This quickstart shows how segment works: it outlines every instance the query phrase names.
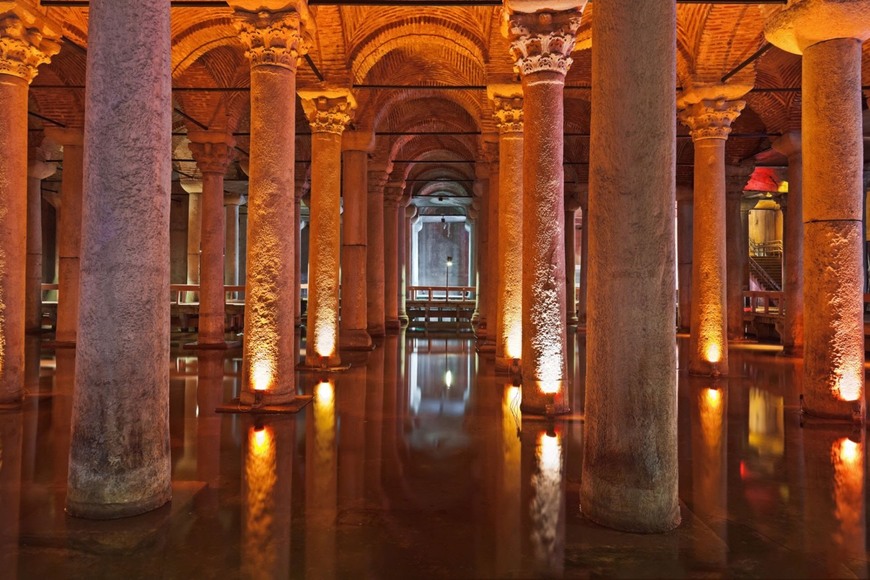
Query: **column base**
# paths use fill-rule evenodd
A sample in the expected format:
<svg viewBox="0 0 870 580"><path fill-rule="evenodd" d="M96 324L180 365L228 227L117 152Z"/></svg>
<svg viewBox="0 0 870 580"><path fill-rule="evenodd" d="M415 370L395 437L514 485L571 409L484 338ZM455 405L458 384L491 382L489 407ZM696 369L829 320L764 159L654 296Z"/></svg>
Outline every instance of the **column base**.
<svg viewBox="0 0 870 580"><path fill-rule="evenodd" d="M856 425L863 425L865 420L865 407L863 401L859 400L854 401L826 400L813 400L812 396L806 396L803 392L800 396L800 409L801 425L807 418L828 421L826 422L848 423Z"/></svg>
<svg viewBox="0 0 870 580"><path fill-rule="evenodd" d="M374 349L374 345L367 330L361 329L341 329L339 333L339 350L348 351L370 351Z"/></svg>
<svg viewBox="0 0 870 580"><path fill-rule="evenodd" d="M266 395L258 402L252 393L243 392L241 397L232 400L227 404L218 406L214 411L224 414L267 414L271 415L294 414L298 412L311 402L313 398L311 395L302 395L278 396L270 397ZM243 398L249 402L243 402Z"/></svg>
<svg viewBox="0 0 870 580"><path fill-rule="evenodd" d="M671 498L670 490L642 489L627 487L619 484L622 480L614 481L596 477L585 468L581 490L581 511L584 516L595 523L609 528L632 533L663 533L675 529L681 522L679 502L675 492Z"/></svg>
<svg viewBox="0 0 870 580"><path fill-rule="evenodd" d="M368 334L372 337L380 337L385 336L386 332L385 324L380 324L378 325L371 325L367 327Z"/></svg>
<svg viewBox="0 0 870 580"><path fill-rule="evenodd" d="M97 520L110 520L138 516L162 507L171 501L172 497L171 486L155 496L134 502L126 503L100 503L80 502L67 498L65 512L71 516L77 518Z"/></svg>
<svg viewBox="0 0 870 580"><path fill-rule="evenodd" d="M408 315L406 314L400 314L399 319L400 323L402 327L407 327L410 323L410 319Z"/></svg>
<svg viewBox="0 0 870 580"><path fill-rule="evenodd" d="M486 354L490 354L495 353L496 349L496 345L494 341L483 338L484 339L478 338L477 347L476 349L478 353Z"/></svg>
<svg viewBox="0 0 870 580"><path fill-rule="evenodd" d="M401 329L401 323L399 319L393 319L385 321L385 329L387 333L395 332Z"/></svg>
<svg viewBox="0 0 870 580"><path fill-rule="evenodd" d="M323 366L319 365L312 365L307 362L295 366L297 370L308 372L315 372L334 373L347 371L351 368L351 364L343 364L341 363Z"/></svg>
<svg viewBox="0 0 870 580"><path fill-rule="evenodd" d="M692 361L690 360L688 364L688 374L692 376L711 377L715 378L728 376L728 366L720 363L711 363L704 361Z"/></svg>
<svg viewBox="0 0 870 580"><path fill-rule="evenodd" d="M577 316L575 315L569 315L566 320L568 326L576 326L579 324L579 320Z"/></svg>
<svg viewBox="0 0 870 580"><path fill-rule="evenodd" d="M549 394L541 393L538 389L530 395L526 386L527 382L522 385L522 397L521 410L524 414L546 416L568 415L571 411L570 407L565 397L567 386L566 381L562 381L559 392Z"/></svg>
<svg viewBox="0 0 870 580"><path fill-rule="evenodd" d="M242 347L242 341L221 341L223 342L211 343L204 343L196 342L184 344L182 348L185 350L228 350Z"/></svg>

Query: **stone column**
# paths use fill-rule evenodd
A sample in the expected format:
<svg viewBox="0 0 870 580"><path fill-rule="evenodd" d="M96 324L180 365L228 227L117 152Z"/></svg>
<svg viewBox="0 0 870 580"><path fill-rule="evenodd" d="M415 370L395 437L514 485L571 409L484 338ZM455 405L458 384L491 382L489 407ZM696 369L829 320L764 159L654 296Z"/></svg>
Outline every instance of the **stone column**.
<svg viewBox="0 0 870 580"><path fill-rule="evenodd" d="M489 188L489 170L479 163L476 167L476 180L473 186L474 195L479 201L480 207L475 218L477 227L478 237L477 251L478 275L476 312L478 314L475 333L479 344L486 341L488 330L488 322L489 274L490 270L487 260L489 252L489 203L490 199Z"/></svg>
<svg viewBox="0 0 870 580"><path fill-rule="evenodd" d="M743 224L742 217L743 191L754 170L754 163L726 166L726 269L727 323L728 341L740 341L745 340L743 314L743 292L749 288L744 286L744 272L748 266L748 233Z"/></svg>
<svg viewBox="0 0 870 580"><path fill-rule="evenodd" d="M564 170L563 166L564 84L566 74L572 63L571 54L585 1L556 3L577 8L556 12L547 11L526 13L521 10L537 11L539 2L517 0L506 4L510 14L507 28L511 41L511 52L522 77L525 125L523 182L524 186L523 235L523 384L522 405L526 411L534 413L564 413L570 411L565 395L567 391L564 238Z"/></svg>
<svg viewBox="0 0 870 580"><path fill-rule="evenodd" d="M169 416L169 219L171 199L171 137L172 123L170 9L168 2L142 3L136 0L93 0L90 4L84 156L84 200L82 206L80 299L66 509L71 516L95 519L109 519L137 515L164 505L172 497Z"/></svg>
<svg viewBox="0 0 870 580"><path fill-rule="evenodd" d="M674 238L675 164L676 5L655 0L596 0L592 34L597 44L593 54L591 147L589 197L590 263L583 476L579 502L585 516L602 525L632 532L664 532L680 523L678 491L676 365L674 343L675 242Z"/></svg>
<svg viewBox="0 0 870 580"><path fill-rule="evenodd" d="M575 252L576 218L576 212L580 207L579 195L577 191L566 193L565 202L565 259L566 283L565 287L566 299L566 314L567 324L571 326L577 326L578 322L575 278L576 258Z"/></svg>
<svg viewBox="0 0 870 580"><path fill-rule="evenodd" d="M522 88L518 85L493 85L488 88L488 95L493 102L495 119L499 128L499 198L497 254L498 282L497 308L499 314L497 320L495 366L497 372L509 372L514 360L520 361L522 354L522 267L523 245L523 111Z"/></svg>
<svg viewBox="0 0 870 580"><path fill-rule="evenodd" d="M401 328L398 299L399 287L399 248L398 243L399 211L404 212L404 207L401 203L404 188L404 184L391 184L385 187L384 196L384 213L383 211L385 274L384 279L385 327L387 331L397 331Z"/></svg>
<svg viewBox="0 0 870 580"><path fill-rule="evenodd" d="M0 151L0 273L0 404L19 404L23 396L24 370L25 307L27 248L27 217L28 86L37 73L37 67L59 51L60 26L45 19L39 8L25 1L0 4Z"/></svg>
<svg viewBox="0 0 870 580"><path fill-rule="evenodd" d="M677 211L677 246L678 272L678 300L679 310L678 331L686 333L690 332L691 322L693 242L694 187L685 185L677 185L676 189Z"/></svg>
<svg viewBox="0 0 870 580"><path fill-rule="evenodd" d="M405 198L402 204L404 207L400 209L399 249L400 247L399 264L400 264L398 301L399 305L399 318L402 326L408 326L410 322L406 309L406 303L408 279L410 275L410 259L411 255L410 246L411 234L410 236L412 222L417 214L417 207L412 204L410 198Z"/></svg>
<svg viewBox="0 0 870 580"><path fill-rule="evenodd" d="M385 253L384 242L385 238L384 219L385 214L384 189L387 175L383 168L373 168L368 175L368 185L367 240L368 250L366 255L367 309L367 330L370 336L384 336L386 331L385 322Z"/></svg>
<svg viewBox="0 0 870 580"><path fill-rule="evenodd" d="M191 285L200 285L201 242L202 220L202 205L203 179L182 179L181 186L188 195L188 218L187 241L187 273L186 284ZM186 302L196 302L199 297L199 292L186 292Z"/></svg>
<svg viewBox="0 0 870 580"><path fill-rule="evenodd" d="M28 164L27 226L26 296L25 317L25 328L28 333L37 333L41 331L42 309L43 253L42 244L42 181L55 173L57 168L56 163L48 163L35 159Z"/></svg>
<svg viewBox="0 0 870 580"><path fill-rule="evenodd" d="M488 283L482 290L486 293L485 307L486 311L484 317L487 322L485 335L478 342L478 352L490 354L496 352L497 332L500 315L498 307L498 302L500 278L498 250L499 229L500 169L499 148L498 137L485 135L483 139L496 139L484 142L484 154L488 166L489 174L486 180L487 188L487 216L486 223L488 231L486 262Z"/></svg>
<svg viewBox="0 0 870 580"><path fill-rule="evenodd" d="M306 52L309 40L306 32L313 24L305 1L263 0L253 3L241 0L231 0L230 5L235 8L235 22L251 65L251 124L246 266L247 270L241 402L249 405L259 401L266 403L283 403L295 398L295 368L298 356L294 333L296 276L294 250L295 244L294 188L296 72L300 57ZM259 8L254 13L247 10L254 3Z"/></svg>
<svg viewBox="0 0 870 580"><path fill-rule="evenodd" d="M733 122L745 106L745 101L736 100L751 88L744 85L700 85L687 88L678 103L680 120L691 129L695 150L693 236L693 257L691 330L688 357L690 374L719 376L728 374L727 321L726 202L725 145Z"/></svg>
<svg viewBox="0 0 870 580"><path fill-rule="evenodd" d="M374 148L374 134L370 132L347 132L343 138L343 182L344 212L342 242L340 348L350 350L371 350L373 346L368 330L367 302L368 186L368 152Z"/></svg>
<svg viewBox="0 0 870 580"><path fill-rule="evenodd" d="M580 206L582 214L581 233L581 270L577 305L578 331L585 332L587 321L588 282L589 246L589 220L588 183L586 184L581 184L580 195Z"/></svg>
<svg viewBox="0 0 870 580"><path fill-rule="evenodd" d="M803 278L804 233L802 193L802 177L803 165L800 132L789 132L775 141L773 147L788 158L788 191L781 203L784 210L783 287L785 295L785 306L782 341L783 347L782 356L797 358L803 358L804 326Z"/></svg>
<svg viewBox="0 0 870 580"><path fill-rule="evenodd" d="M203 179L200 231L200 300L197 345L202 348L226 348L225 336L226 298L224 287L225 261L224 253L226 229L224 206L224 175L234 156L235 139L227 131L190 131L188 135L190 142L189 146Z"/></svg>
<svg viewBox="0 0 870 580"><path fill-rule="evenodd" d="M225 240L224 271L224 283L228 286L236 286L240 285L239 274L240 226L239 213L239 208L245 201L244 196L237 194L229 194L224 196L226 229Z"/></svg>
<svg viewBox="0 0 870 580"><path fill-rule="evenodd" d="M310 226L308 303L306 333L306 367L337 367L341 364L339 352L339 300L341 237L341 156L342 134L349 123L356 104L350 92L345 89L298 91L312 131L311 170L311 215Z"/></svg>
<svg viewBox="0 0 870 580"><path fill-rule="evenodd" d="M783 50L802 55L802 110L803 183L806 194L803 203L804 239L804 335L805 353L803 389L803 408L811 415L842 419L864 419L864 324L863 317L862 162L863 152L861 82L862 42L870 38L870 0L835 1L831 0L791 1L786 9L773 15L764 27L767 40Z"/></svg>

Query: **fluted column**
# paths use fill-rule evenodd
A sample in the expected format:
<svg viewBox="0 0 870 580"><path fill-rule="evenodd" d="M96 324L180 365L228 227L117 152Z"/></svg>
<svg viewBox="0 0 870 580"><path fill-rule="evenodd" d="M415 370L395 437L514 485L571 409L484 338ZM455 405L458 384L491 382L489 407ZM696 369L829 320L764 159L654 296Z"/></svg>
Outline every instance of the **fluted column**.
<svg viewBox="0 0 870 580"><path fill-rule="evenodd" d="M499 183L498 192L499 198L497 256L498 279L496 348L495 363L497 373L509 371L514 360L520 360L522 355L522 279L523 241L523 111L522 88L518 85L493 85L488 88L489 97L492 101L499 130Z"/></svg>
<svg viewBox="0 0 870 580"><path fill-rule="evenodd" d="M237 194L228 194L224 196L226 231L225 238L224 273L224 283L228 286L235 286L240 285L239 272L240 230L239 208L245 201L244 196Z"/></svg>
<svg viewBox="0 0 870 580"><path fill-rule="evenodd" d="M45 19L37 7L29 2L19 1L0 5L0 151L0 235L0 404L18 404L22 398L24 382L24 362L27 216L28 86L36 75L38 66L47 62L58 50L61 27Z"/></svg>
<svg viewBox="0 0 870 580"><path fill-rule="evenodd" d="M727 317L726 200L725 145L732 124L746 104L738 99L751 88L744 85L728 86L724 85L690 87L682 96L678 104L680 120L691 129L695 152L694 175L693 256L691 330L688 359L690 374L722 376L728 374Z"/></svg>
<svg viewBox="0 0 870 580"><path fill-rule="evenodd" d="M224 287L224 252L226 231L224 205L224 175L234 156L235 139L227 131L190 131L188 135L190 142L189 146L203 179L200 230L200 298L197 347L206 348L226 348L225 337L226 301Z"/></svg>
<svg viewBox="0 0 870 580"><path fill-rule="evenodd" d="M743 292L749 288L744 286L744 273L748 266L748 233L742 219L743 191L754 170L754 163L726 166L726 263L727 329L729 341L744 341L743 300Z"/></svg>
<svg viewBox="0 0 870 580"><path fill-rule="evenodd" d="M506 29L511 41L511 52L522 78L524 101L525 130L524 147L523 308L522 405L528 412L564 413L570 411L565 395L567 390L564 237L564 170L563 166L564 124L564 87L565 77L572 63L571 54L585 1L556 3L574 9L555 12L547 11L526 13L522 10L537 11L539 2L515 1L507 3L509 18Z"/></svg>
<svg viewBox="0 0 870 580"><path fill-rule="evenodd" d="M597 46L593 52L591 150L589 176L590 233L589 297L583 474L579 502L584 515L597 523L622 530L638 532L664 532L676 527L681 522L678 494L676 361L674 347L675 242L674 238L675 164L676 5L655 0L595 0L592 34Z"/></svg>
<svg viewBox="0 0 870 580"><path fill-rule="evenodd" d="M576 226L575 228L576 212L580 207L579 193L576 191L566 194L565 201L565 258L566 282L565 286L566 300L566 317L568 325L573 326L578 325L575 274L576 265L575 244Z"/></svg>
<svg viewBox="0 0 870 580"><path fill-rule="evenodd" d="M803 164L800 132L789 132L775 141L773 147L788 158L788 170L787 174L788 190L783 201L784 217L783 272L783 290L785 294L785 309L782 333L783 356L798 358L803 358L804 326L803 277L804 233L802 189L802 180Z"/></svg>
<svg viewBox="0 0 870 580"><path fill-rule="evenodd" d="M676 189L677 211L677 224L678 296L679 313L678 328L679 332L690 332L691 322L691 304L692 292L693 236L694 190L693 186L677 185Z"/></svg>
<svg viewBox="0 0 870 580"><path fill-rule="evenodd" d="M57 164L34 160L28 165L27 226L26 296L25 317L25 327L27 332L41 332L42 308L43 253L42 242L42 181L56 172Z"/></svg>
<svg viewBox="0 0 870 580"><path fill-rule="evenodd" d="M802 55L802 110L804 258L804 409L812 415L843 419L864 419L864 325L863 314L862 165L863 151L861 85L862 42L870 38L870 0L792 0L786 9L773 15L764 28L768 41L786 51Z"/></svg>
<svg viewBox="0 0 870 580"><path fill-rule="evenodd" d="M298 353L295 343L294 329L296 279L294 249L296 241L292 234L295 223L294 190L296 71L300 57L306 53L309 40L307 32L313 24L307 5L303 0L260 0L254 3L241 0L229 0L235 10L235 23L251 64L251 124L247 237L247 269L241 403L251 404L259 400L265 403L281 403L295 398L295 369ZM249 11L256 4L257 11Z"/></svg>
<svg viewBox="0 0 870 580"><path fill-rule="evenodd" d="M367 239L368 249L366 257L367 298L367 330L371 336L384 336L386 331L385 322L385 238L384 219L385 213L384 191L387 175L383 168L373 168L368 175L368 192Z"/></svg>
<svg viewBox="0 0 870 580"><path fill-rule="evenodd" d="M168 2L141 3L137 0L91 0L89 7L89 32L84 154L85 196L82 206L80 299L66 511L70 515L100 520L137 515L164 505L171 497L171 466L169 417L169 303L166 292L169 286L169 221L171 198L171 138L172 124L170 7Z"/></svg>
<svg viewBox="0 0 870 580"><path fill-rule="evenodd" d="M399 290L399 243L398 239L399 217L399 212L404 213L404 207L401 203L404 188L404 184L389 184L384 191L383 225L384 229L384 293L385 315L385 327L387 331L398 331L400 328L398 296Z"/></svg>

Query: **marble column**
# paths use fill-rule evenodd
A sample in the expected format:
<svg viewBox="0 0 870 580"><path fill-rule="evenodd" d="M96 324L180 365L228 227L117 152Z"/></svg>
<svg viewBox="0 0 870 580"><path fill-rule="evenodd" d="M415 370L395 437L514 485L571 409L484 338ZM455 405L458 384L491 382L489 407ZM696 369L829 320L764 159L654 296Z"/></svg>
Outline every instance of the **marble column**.
<svg viewBox="0 0 870 580"><path fill-rule="evenodd" d="M57 168L56 163L49 163L39 160L33 160L28 164L27 225L26 295L25 316L25 328L28 333L37 333L41 331L42 313L43 248L42 243L42 181L55 173Z"/></svg>
<svg viewBox="0 0 870 580"><path fill-rule="evenodd" d="M0 229L0 406L7 404L18 405L23 397L24 375L27 233L27 217L28 86L37 74L37 67L59 51L60 26L45 19L39 8L29 2L19 1L0 5L0 19L4 23L0 30L0 140Z"/></svg>
<svg viewBox="0 0 870 580"><path fill-rule="evenodd" d="M368 325L367 273L368 219L368 155L374 146L374 134L370 132L346 132L343 138L343 184L344 212L342 241L340 349L346 350L372 350L373 344L367 329Z"/></svg>
<svg viewBox="0 0 870 580"><path fill-rule="evenodd" d="M518 85L491 85L488 89L488 95L493 102L494 116L499 128L499 183L498 192L499 198L497 254L498 281L496 346L495 363L496 372L508 372L515 361L520 361L522 354L522 267L523 245L523 111L522 88Z"/></svg>
<svg viewBox="0 0 870 580"><path fill-rule="evenodd" d="M475 171L476 180L473 186L474 195L479 201L480 206L476 216L476 221L478 236L477 250L478 272L476 311L478 315L475 324L475 333L479 344L486 342L488 331L488 314L489 282L490 265L487 260L489 253L489 205L490 201L489 186L489 169L482 166L481 162L478 162Z"/></svg>
<svg viewBox="0 0 870 580"><path fill-rule="evenodd" d="M691 316L693 241L694 187L688 185L676 185L677 213L677 225L678 297L679 312L678 331L686 333L690 332L691 322Z"/></svg>
<svg viewBox="0 0 870 580"><path fill-rule="evenodd" d="M788 158L788 170L787 174L788 188L785 199L780 201L784 211L783 288L785 295L785 308L782 332L783 356L797 358L803 358L804 314L803 287L803 247L804 235L802 189L802 179L803 165L800 132L793 131L785 134L773 143L774 148Z"/></svg>
<svg viewBox="0 0 870 580"><path fill-rule="evenodd" d="M588 250L589 244L589 220L588 183L580 185L580 207L582 216L581 227L581 269L577 305L578 331L585 332L587 322L588 278L588 274L589 254Z"/></svg>
<svg viewBox="0 0 870 580"><path fill-rule="evenodd" d="M224 175L234 156L235 140L230 132L219 130L207 131L189 131L190 149L202 176L200 248L200 300L197 345L201 348L225 348L226 297L224 288L225 260L224 252L226 231L224 203Z"/></svg>
<svg viewBox="0 0 870 580"><path fill-rule="evenodd" d="M311 200L308 301L306 332L306 367L338 367L341 363L339 348L339 301L341 234L341 157L342 135L356 106L353 96L346 89L298 91L312 131Z"/></svg>
<svg viewBox="0 0 870 580"><path fill-rule="evenodd" d="M870 0L797 0L789 3L786 9L773 15L764 26L767 40L783 50L802 55L802 111L804 255L804 365L803 398L804 410L811 415L848 420L864 418L864 327L863 312L862 167L863 153L861 75L862 43L870 37Z"/></svg>
<svg viewBox="0 0 870 580"><path fill-rule="evenodd" d="M676 5L655 0L596 0L592 34L597 43L593 58L589 204L593 209L589 221L589 299L583 473L579 502L584 515L598 524L626 531L650 533L669 531L680 523L678 489L676 360L674 346L675 228L675 165Z"/></svg>
<svg viewBox="0 0 870 580"><path fill-rule="evenodd" d="M386 330L385 321L385 253L384 244L385 240L384 219L385 213L384 188L387 176L384 168L371 168L368 175L367 252L366 259L367 305L367 330L370 336L380 337L385 335Z"/></svg>
<svg viewBox="0 0 870 580"><path fill-rule="evenodd" d="M579 194L574 186L576 191L566 192L565 203L565 259L566 283L565 287L566 299L566 314L567 324L576 327L578 323L575 275L576 263L575 245L576 225L576 212L580 207Z"/></svg>
<svg viewBox="0 0 870 580"><path fill-rule="evenodd" d="M728 374L727 322L726 194L725 143L731 131L731 125L745 106L745 101L737 100L752 87L744 85L698 85L686 88L678 103L680 120L690 128L694 145L693 267L691 309L691 328L688 359L689 373L699 375L723 376Z"/></svg>
<svg viewBox="0 0 870 580"><path fill-rule="evenodd" d="M487 216L486 223L488 230L487 253L484 257L486 262L488 282L482 291L486 293L485 308L486 332L482 339L478 341L478 352L492 354L496 353L497 333L500 315L498 307L499 285L500 274L499 269L498 244L499 234L500 166L498 137L491 135L485 135L484 152L489 174L486 180L487 188Z"/></svg>
<svg viewBox="0 0 870 580"><path fill-rule="evenodd" d="M745 340L743 314L743 292L750 288L744 286L744 272L748 266L748 232L742 221L743 191L754 170L754 162L740 165L726 165L726 269L727 333L729 341L741 341Z"/></svg>
<svg viewBox="0 0 870 580"><path fill-rule="evenodd" d="M573 61L571 56L585 1L557 3L574 9L555 12L547 11L527 13L521 10L537 10L539 2L517 1L507 3L509 16L506 28L511 41L511 52L522 78L525 125L524 146L523 303L522 406L529 413L565 413L569 411L567 399L567 350L565 300L564 225L564 79Z"/></svg>
<svg viewBox="0 0 870 580"><path fill-rule="evenodd" d="M399 218L400 222L399 233L399 265L400 263L398 300L399 308L399 318L402 326L408 326L410 321L406 309L406 303L408 279L410 275L410 260L412 254L410 250L411 233L411 224L417 214L417 207L412 204L410 198L405 198L400 209Z"/></svg>
<svg viewBox="0 0 870 580"><path fill-rule="evenodd" d="M384 235L384 281L385 327L387 331L398 331L401 327L399 316L399 305L398 301L399 287L399 244L398 240L399 216L400 210L404 215L404 206L401 202L405 184L388 184L384 192L384 209L383 213Z"/></svg>
<svg viewBox="0 0 870 580"><path fill-rule="evenodd" d="M249 11L250 1L229 0L235 10L235 22L251 66L251 123L247 233L247 268L241 402L249 405L259 401L266 403L283 403L295 398L295 370L298 354L295 342L295 236L290 234L295 226L294 197L296 106L296 71L300 58L306 53L310 40L307 32L313 24L305 1L259 0L256 12Z"/></svg>
<svg viewBox="0 0 870 580"><path fill-rule="evenodd" d="M80 297L66 510L71 516L106 520L137 515L165 505L171 498L171 466L169 420L169 246L169 219L171 199L171 142L172 120L170 11L169 2L143 3L136 0L91 0L89 10L84 178Z"/></svg>
<svg viewBox="0 0 870 580"><path fill-rule="evenodd" d="M226 230L225 237L224 272L224 283L228 286L240 286L239 271L240 229L239 208L245 201L244 196L237 194L229 194L224 197Z"/></svg>
<svg viewBox="0 0 870 580"><path fill-rule="evenodd" d="M187 272L186 285L199 285L201 280L200 273L201 249L203 179L183 179L180 184L188 196L187 258ZM189 302L196 302L199 297L199 292L187 292L185 300Z"/></svg>

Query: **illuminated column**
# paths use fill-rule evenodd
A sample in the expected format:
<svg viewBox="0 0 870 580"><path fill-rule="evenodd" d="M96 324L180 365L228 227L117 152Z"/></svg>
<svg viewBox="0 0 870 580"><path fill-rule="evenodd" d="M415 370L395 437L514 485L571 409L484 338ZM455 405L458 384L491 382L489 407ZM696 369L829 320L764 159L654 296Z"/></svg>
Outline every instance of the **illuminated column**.
<svg viewBox="0 0 870 580"><path fill-rule="evenodd" d="M342 242L340 348L352 350L372 350L372 340L367 331L367 289L368 161L368 152L374 148L374 133L348 132L343 136L343 180L344 212Z"/></svg>
<svg viewBox="0 0 870 580"><path fill-rule="evenodd" d="M235 138L225 131L190 131L188 135L190 142L189 146L202 176L200 235L200 301L198 323L198 347L226 347L225 338L226 302L224 287L224 251L226 228L224 221L224 175L234 155Z"/></svg>
<svg viewBox="0 0 870 580"><path fill-rule="evenodd" d="M184 179L181 183L183 190L188 193L188 218L187 241L187 276L186 283L190 285L198 285L200 281L200 267L202 208L203 181L199 179ZM186 300L192 302L197 301L198 293L188 292Z"/></svg>
<svg viewBox="0 0 870 580"><path fill-rule="evenodd" d="M593 53L591 151L589 176L590 234L589 294L583 476L579 502L584 515L601 525L632 532L664 532L680 523L678 492L676 364L674 342L675 241L674 237L675 163L676 5L655 0L596 0L592 28L597 47ZM625 79L632 79L632 88L626 91Z"/></svg>
<svg viewBox="0 0 870 580"><path fill-rule="evenodd" d="M693 545L696 549L696 558L708 566L722 566L727 563L728 507L727 478L728 473L727 450L728 432L727 423L728 393L726 389L713 388L703 383L704 379L695 378L690 381L689 408L691 420L691 468L693 505L692 510L722 541L713 545L705 538L698 536L693 539Z"/></svg>
<svg viewBox="0 0 870 580"><path fill-rule="evenodd" d="M412 220L417 216L417 207L412 204L410 197L403 201L399 216L400 221L399 236L399 261L400 267L399 278L399 292L398 296L399 308L399 317L402 325L407 326L410 321L406 311L407 279L410 274L410 269L409 260L411 255L410 248L410 229Z"/></svg>
<svg viewBox="0 0 870 580"><path fill-rule="evenodd" d="M588 183L584 184L580 184L580 205L582 217L581 226L581 268L577 306L578 330L585 332L587 320L588 273L589 253L588 254L589 238L589 231L588 224L590 219L589 214L588 191Z"/></svg>
<svg viewBox="0 0 870 580"><path fill-rule="evenodd" d="M396 331L400 329L398 296L399 288L399 249L398 244L399 210L404 214L404 206L401 201L404 188L404 184L389 184L384 191L384 208L383 212L384 238L384 292L385 314L385 327L387 331Z"/></svg>
<svg viewBox="0 0 870 580"><path fill-rule="evenodd" d="M295 296L294 305L295 309L294 326L298 327L302 326L302 295L301 291L302 269L302 233L307 226L307 222L303 220L302 207L304 202L310 203L310 181L307 179L300 179L299 173L296 174L296 184L294 204L294 228L295 236L294 259L295 283Z"/></svg>
<svg viewBox="0 0 870 580"><path fill-rule="evenodd" d="M512 56L522 77L525 125L523 185L524 189L523 230L523 408L530 412L564 413L569 411L566 398L566 336L564 246L564 170L563 165L564 85L565 77L573 61L570 56L586 1L557 3L577 8L556 12L534 12L543 3L532 0L515 0L507 2L506 8L510 13L508 25Z"/></svg>
<svg viewBox="0 0 870 580"><path fill-rule="evenodd" d="M680 332L690 332L692 286L693 236L694 193L693 186L677 185L676 189L677 211L677 246L679 295L678 293L679 315L678 327Z"/></svg>
<svg viewBox="0 0 870 580"><path fill-rule="evenodd" d="M566 194L565 201L565 260L566 282L565 290L566 294L566 318L569 325L574 326L578 325L575 276L576 260L575 250L576 220L576 212L580 207L579 195L575 192Z"/></svg>
<svg viewBox="0 0 870 580"><path fill-rule="evenodd" d="M479 201L480 206L476 218L477 229L478 233L477 256L479 271L478 277L476 309L477 315L475 334L479 345L486 341L488 329L488 318L489 278L490 266L487 260L489 252L489 202L490 198L489 187L489 169L483 167L479 160L474 172L476 180L473 186L474 195Z"/></svg>
<svg viewBox="0 0 870 580"><path fill-rule="evenodd" d="M688 356L690 373L698 375L728 375L727 321L726 202L725 144L733 122L745 106L745 102L737 100L751 88L745 85L724 85L704 86L700 85L686 89L678 104L680 120L691 129L694 147L693 267L691 309L691 330Z"/></svg>
<svg viewBox="0 0 870 580"><path fill-rule="evenodd" d="M495 366L497 372L509 371L514 359L520 359L522 355L522 267L523 245L523 113L522 88L518 85L493 85L488 88L488 94L493 103L495 112L494 116L499 128L499 180L498 245L498 286L497 307L499 314L497 322Z"/></svg>
<svg viewBox="0 0 870 580"><path fill-rule="evenodd" d="M743 303L743 292L749 288L744 286L744 272L748 266L748 232L742 219L743 191L754 170L754 164L742 164L726 166L726 255L727 332L729 341L740 341L744 340Z"/></svg>
<svg viewBox="0 0 870 580"><path fill-rule="evenodd" d="M485 308L486 331L478 341L478 353L496 353L497 333L499 316L498 307L499 281L500 277L498 251L499 227L500 170L499 147L498 142L486 141L484 145L485 156L489 173L486 179L487 189L487 213L486 226L488 230L487 253L484 258L486 264L488 281L482 291L486 293ZM488 140L489 135L483 137Z"/></svg>
<svg viewBox="0 0 870 580"><path fill-rule="evenodd" d="M843 419L864 418L864 330L863 317L862 162L863 152L861 82L862 42L870 36L870 0L834 1L830 0L792 1L787 9L774 15L765 25L767 41L786 51L802 55L803 109L802 119L803 177L806 193L803 203L804 239L804 348L803 408L812 415Z"/></svg>
<svg viewBox="0 0 870 580"><path fill-rule="evenodd" d="M802 191L802 177L803 165L800 132L788 132L773 143L773 147L788 158L788 191L780 201L784 211L783 278L783 289L785 293L785 314L782 332L783 356L798 358L803 358L804 325L803 278L804 232Z"/></svg>
<svg viewBox="0 0 870 580"><path fill-rule="evenodd" d="M237 9L235 22L251 63L251 131L247 236L247 269L241 403L252 404L255 400L254 391L260 391L263 402L280 403L292 400L295 396L294 378L297 355L294 333L296 276L294 249L295 244L294 187L296 72L299 59L307 50L307 31L313 24L305 1L259 0L257 6L274 7L275 11L246 11L250 2L231 0L231 5Z"/></svg>
<svg viewBox="0 0 870 580"><path fill-rule="evenodd" d="M368 175L368 193L367 238L368 251L366 256L367 306L367 330L370 336L384 336L386 331L385 322L385 253L384 242L385 238L384 221L385 210L384 191L387 175L383 168L373 168Z"/></svg>
<svg viewBox="0 0 870 580"><path fill-rule="evenodd" d="M239 208L244 202L244 196L237 194L229 194L224 197L226 229L226 234L224 264L224 283L228 286L235 286L240 285L239 274L240 229Z"/></svg>
<svg viewBox="0 0 870 580"><path fill-rule="evenodd" d="M345 89L298 91L312 131L311 198L311 214L310 225L308 303L306 333L307 338L306 367L340 366L339 345L339 300L341 237L341 153L342 133L350 121L352 112L356 105L352 95Z"/></svg>
<svg viewBox="0 0 870 580"><path fill-rule="evenodd" d="M27 332L40 332L42 315L41 309L42 303L43 258L42 237L42 181L56 172L57 167L56 163L48 163L34 159L28 166L27 223L26 299L25 316L25 327Z"/></svg>
<svg viewBox="0 0 870 580"><path fill-rule="evenodd" d="M82 227L80 297L66 509L69 515L94 519L110 519L137 515L164 505L171 497L171 470L169 416L169 222L171 198L171 143L172 121L170 11L169 2L142 3L137 0L91 0L90 5L84 157L85 176Z"/></svg>
<svg viewBox="0 0 870 580"><path fill-rule="evenodd" d="M0 149L3 153L0 157L0 405L20 403L23 395L24 371L25 306L27 247L27 217L28 86L37 73L37 67L59 51L60 27L46 20L37 7L28 2L20 1L0 4Z"/></svg>

